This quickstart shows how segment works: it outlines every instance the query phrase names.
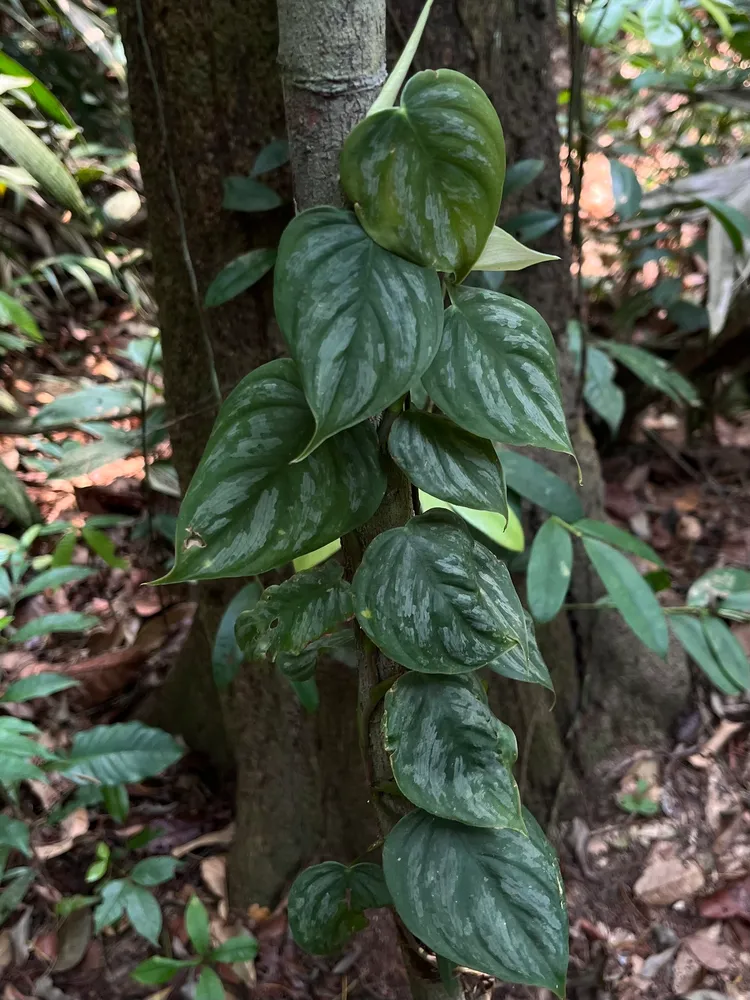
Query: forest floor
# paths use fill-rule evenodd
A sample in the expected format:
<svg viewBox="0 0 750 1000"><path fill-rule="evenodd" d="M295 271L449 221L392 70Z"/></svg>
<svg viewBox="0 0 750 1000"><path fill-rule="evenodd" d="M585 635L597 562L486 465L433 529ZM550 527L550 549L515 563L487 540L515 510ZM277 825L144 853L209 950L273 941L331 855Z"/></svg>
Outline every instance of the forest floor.
<svg viewBox="0 0 750 1000"><path fill-rule="evenodd" d="M570 997L580 999L750 996L750 707L741 700L721 697L696 678L692 705L666 751L641 748L611 772L608 798L581 804L581 814L560 831L559 843L571 914ZM184 903L197 891L210 911L214 936L221 941L243 926L257 936L260 948L256 962L221 969L229 1000L252 998L401 1000L404 994L394 931L387 917L379 917L332 961L304 957L291 942L283 903L273 912L256 905L244 913L229 912L226 891L226 852L232 837L232 788L220 788L204 761L189 755L160 778L130 788L131 810L123 827L98 808L78 808L53 825L48 818L72 787L59 776L47 785L25 782L20 809L33 826L34 865L39 874L24 903L0 930L0 1000L84 1000L179 996L179 990L138 986L128 975L150 952L146 942L123 925L94 937L88 908L61 922L53 909L61 898L92 893L85 876L101 842L125 857L127 841L148 826L157 835L132 858L169 853L181 862L176 877L155 890L165 915L166 940L177 958L186 954ZM97 564L97 575L21 603L15 625L52 611L97 614L101 624L92 632L35 639L0 655L4 681L56 669L80 681L80 688L13 707L13 713L40 726L51 748L66 745L79 728L128 719L161 681L186 634L194 608L188 588L159 589L142 586L162 573L171 551L161 524L175 513L177 501L151 491L145 483L143 457L121 459L71 481L51 480L22 462L31 438L0 437L0 458L23 482L48 523L63 518L80 527L90 515L115 514L128 518L110 532L121 565ZM674 589L681 594L703 572L719 565L750 567L750 421L732 424L717 415L690 437L674 412L653 408L643 413L628 443L604 453L608 516L650 542L671 569ZM71 326L69 342L42 362L26 354L13 373L16 394L31 413L61 390L61 379L85 374L113 384L133 374L123 355L138 323L127 310L85 332ZM543 991L500 988L467 974L473 996L543 997ZM91 553L79 544L72 563L91 562ZM749 624L735 630L750 654ZM69 344L82 346L71 369Z"/></svg>

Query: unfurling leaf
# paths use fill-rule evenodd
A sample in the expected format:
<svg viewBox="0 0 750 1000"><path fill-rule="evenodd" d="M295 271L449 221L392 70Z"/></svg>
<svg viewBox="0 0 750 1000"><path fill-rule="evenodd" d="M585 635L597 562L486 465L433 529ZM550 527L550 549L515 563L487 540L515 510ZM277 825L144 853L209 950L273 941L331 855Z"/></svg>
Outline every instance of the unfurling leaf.
<svg viewBox="0 0 750 1000"><path fill-rule="evenodd" d="M388 77L377 98L367 113L368 116L392 107L395 103L400 89L407 75L425 28L433 0L426 0L417 22L396 64Z"/></svg>

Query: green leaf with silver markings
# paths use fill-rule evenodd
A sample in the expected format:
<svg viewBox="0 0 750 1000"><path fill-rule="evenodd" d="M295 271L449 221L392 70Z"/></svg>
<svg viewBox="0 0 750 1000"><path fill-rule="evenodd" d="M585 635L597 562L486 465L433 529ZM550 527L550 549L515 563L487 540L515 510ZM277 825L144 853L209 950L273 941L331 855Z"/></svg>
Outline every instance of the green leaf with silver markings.
<svg viewBox="0 0 750 1000"><path fill-rule="evenodd" d="M561 401L554 343L548 326L534 309L517 299L484 289L457 287L450 290L452 305L446 311L444 336L436 358L423 377L423 383L429 395L444 413L460 426L478 436L514 445L530 445L573 454Z"/></svg>
<svg viewBox="0 0 750 1000"><path fill-rule="evenodd" d="M474 542L467 526L458 515L442 510L435 510L411 519L405 526L380 533L368 547L351 585L355 612L361 628L386 655L410 669L434 674L458 674L473 671L519 642L525 642L525 628L520 636L514 612L523 615L506 567L484 547Z"/></svg>
<svg viewBox="0 0 750 1000"><path fill-rule="evenodd" d="M334 540L366 521L376 510L385 492L385 478L380 466L376 433L367 423L341 433L302 462L293 462L312 437L314 424L295 365L289 358L268 363L247 375L224 402L202 458L181 505L177 523L174 568L162 582L242 577L266 571Z"/></svg>
<svg viewBox="0 0 750 1000"><path fill-rule="evenodd" d="M503 471L494 446L486 440L475 436L459 428L445 417L415 410L410 410L400 415L391 428L388 444L393 459L419 489L434 497L460 506L483 510L491 510L507 515L507 502Z"/></svg>
<svg viewBox="0 0 750 1000"><path fill-rule="evenodd" d="M551 989L558 996L563 997L568 960L568 925L563 885L556 856L530 813L523 813L529 836L514 830L473 828L416 810L402 819L387 836L382 854L386 881L397 912L409 931L434 951L454 963L503 980Z"/></svg>
<svg viewBox="0 0 750 1000"><path fill-rule="evenodd" d="M524 656L523 648L518 644L496 659L488 663L487 667L500 676L519 681L538 684L554 692L554 688L549 671L539 649L534 632L534 621L526 611L525 617L528 645L528 657Z"/></svg>
<svg viewBox="0 0 750 1000"><path fill-rule="evenodd" d="M347 867L337 862L330 861L306 869L295 880L289 893L288 906L289 925L294 939L301 948L312 954L328 954L340 948L353 934L367 925L363 910L390 905L391 900L384 880L382 868L373 864L359 864Z"/></svg>
<svg viewBox="0 0 750 1000"><path fill-rule="evenodd" d="M341 158L341 183L367 233L381 246L420 265L455 274L460 282L468 273L486 245L499 211L505 171L505 149L501 126L491 102L474 80L452 70L427 70L411 76L402 93L400 106L370 115L355 128L344 143Z"/></svg>
<svg viewBox="0 0 750 1000"><path fill-rule="evenodd" d="M443 320L442 292L437 274L403 259L376 244L361 227L352 213L324 205L301 213L286 228L281 238L275 272L274 293L276 316L302 380L307 401L316 420L315 432L303 453L303 458L329 437L376 414L407 393L413 382L420 378L436 354L442 336Z"/></svg>
<svg viewBox="0 0 750 1000"><path fill-rule="evenodd" d="M402 676L386 694L383 727L385 746L390 756L395 781L406 798L428 813L477 827L510 828L524 832L519 791L510 770L517 757L517 745L513 731L496 718L489 707L484 687L475 675L441 677L411 672Z"/></svg>
<svg viewBox="0 0 750 1000"><path fill-rule="evenodd" d="M573 562L573 547L569 532L556 521L547 520L537 533L532 544L527 572L527 596L530 610L535 620L542 622L551 621L559 611L569 588Z"/></svg>

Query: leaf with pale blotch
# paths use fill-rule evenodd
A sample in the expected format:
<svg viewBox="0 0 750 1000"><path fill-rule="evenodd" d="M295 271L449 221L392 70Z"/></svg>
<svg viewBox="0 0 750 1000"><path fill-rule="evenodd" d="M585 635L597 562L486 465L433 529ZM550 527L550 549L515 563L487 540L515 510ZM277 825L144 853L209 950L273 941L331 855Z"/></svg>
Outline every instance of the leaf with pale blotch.
<svg viewBox="0 0 750 1000"><path fill-rule="evenodd" d="M506 981L547 988L563 997L568 960L568 926L564 890L557 857L530 813L523 813L529 835L507 829L480 829L434 817L418 809L402 819L387 836L382 854L385 878L397 912L409 931L435 952L457 964Z"/></svg>
<svg viewBox="0 0 750 1000"><path fill-rule="evenodd" d="M508 507L506 515L491 511L479 510L447 502L419 490L418 494L420 510L423 513L435 509L449 510L461 516L464 521L497 544L513 552L521 552L526 548L523 528L518 517L512 507Z"/></svg>
<svg viewBox="0 0 750 1000"><path fill-rule="evenodd" d="M561 401L554 342L548 326L539 314L524 302L501 294L477 288L453 287L451 291L452 306L446 311L444 336L436 358L423 377L425 389L442 411L461 427L479 436L513 445L530 445L573 454Z"/></svg>
<svg viewBox="0 0 750 1000"><path fill-rule="evenodd" d="M417 487L432 496L457 505L484 510L491 510L507 515L507 503L503 471L494 446L485 439L479 438L459 428L445 417L412 409L400 415L391 428L388 444L393 459Z"/></svg>
<svg viewBox="0 0 750 1000"><path fill-rule="evenodd" d="M475 542L461 518L447 511L435 510L411 519L405 526L381 533L367 548L351 586L358 623L373 642L389 656L410 669L426 673L457 674L473 671L519 642L525 643L525 626L518 627L520 604L505 566L482 546Z"/></svg>
<svg viewBox="0 0 750 1000"><path fill-rule="evenodd" d="M370 239L352 213L326 206L303 211L286 228L280 242L274 280L274 299L277 319L299 371L308 403L316 420L315 432L301 458L334 434L379 413L409 391L430 364L440 344L443 322L442 292L437 275L385 250Z"/></svg>
<svg viewBox="0 0 750 1000"><path fill-rule="evenodd" d="M385 696L383 722L384 743L390 756L395 782L408 800L429 813L478 827L511 828L525 832L519 792L510 769L518 756L514 733L496 718L489 707L483 685L475 675L441 677L411 672L401 677Z"/></svg>
<svg viewBox="0 0 750 1000"><path fill-rule="evenodd" d="M535 619L540 622L551 621L557 614L561 607L570 584L573 561L573 550L571 537L567 529L551 518L538 531L532 544L527 572L527 594L529 607Z"/></svg>
<svg viewBox="0 0 750 1000"><path fill-rule="evenodd" d="M366 423L337 435L302 462L293 463L310 439L315 426L294 363L287 358L267 363L246 376L224 402L200 463L180 507L176 530L175 565L165 582L250 576L280 566L294 557L327 544L366 521L376 510L385 492L385 478L380 465L376 434Z"/></svg>
<svg viewBox="0 0 750 1000"><path fill-rule="evenodd" d="M517 271L533 265L547 261L560 260L557 256L539 252L525 246L508 233L495 225L480 256L473 266L472 270L511 271Z"/></svg>
<svg viewBox="0 0 750 1000"><path fill-rule="evenodd" d="M476 83L454 70L427 70L413 75L403 90L399 107L387 109L365 118L346 139L341 156L341 183L368 234L380 245L420 265L455 274L462 281L480 255L494 226L501 199L505 168L505 150L501 126L491 102Z"/></svg>

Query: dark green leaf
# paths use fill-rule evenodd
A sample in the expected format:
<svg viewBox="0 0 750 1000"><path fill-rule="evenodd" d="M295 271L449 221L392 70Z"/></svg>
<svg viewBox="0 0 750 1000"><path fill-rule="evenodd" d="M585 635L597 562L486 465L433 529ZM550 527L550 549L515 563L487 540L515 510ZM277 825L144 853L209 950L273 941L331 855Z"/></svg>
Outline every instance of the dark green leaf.
<svg viewBox="0 0 750 1000"><path fill-rule="evenodd" d="M0 699L0 703L23 702L36 698L47 697L53 694L78 686L78 682L61 674L53 673L43 673L22 678L10 684Z"/></svg>
<svg viewBox="0 0 750 1000"><path fill-rule="evenodd" d="M700 201L707 207L720 223L729 237L736 252L742 254L745 241L750 239L750 220L745 214L726 202L719 199L709 198L704 198Z"/></svg>
<svg viewBox="0 0 750 1000"><path fill-rule="evenodd" d="M482 682L475 676L441 677L409 672L402 676L386 694L383 721L384 743L390 757L395 781L406 798L429 813L477 827L510 828L525 832L519 792L510 770L518 756L514 733L492 714Z"/></svg>
<svg viewBox="0 0 750 1000"><path fill-rule="evenodd" d="M226 996L222 982L217 973L212 969L208 967L204 967L200 973L195 993L195 1000L224 1000Z"/></svg>
<svg viewBox="0 0 750 1000"><path fill-rule="evenodd" d="M212 962L223 962L229 964L252 961L258 954L258 945L257 940L249 934L242 934L236 937L230 938L211 951L209 957Z"/></svg>
<svg viewBox="0 0 750 1000"><path fill-rule="evenodd" d="M584 518L574 523L575 529L583 533L583 535L603 541L614 547L637 556L660 567L664 566L663 561L651 546L636 536L610 523L592 519Z"/></svg>
<svg viewBox="0 0 750 1000"><path fill-rule="evenodd" d="M415 410L410 410L400 415L393 424L387 445L394 460L417 487L432 496L459 506L494 511L507 515L507 503L503 471L493 444L456 427L449 419Z"/></svg>
<svg viewBox="0 0 750 1000"><path fill-rule="evenodd" d="M30 78L31 82L24 90L47 116L67 128L76 128L75 123L66 110L50 90L27 69L3 51L0 51L0 71L3 75Z"/></svg>
<svg viewBox="0 0 750 1000"><path fill-rule="evenodd" d="M276 258L276 249L257 249L238 256L223 268L207 289L204 302L205 307L215 307L226 303L257 283L274 265Z"/></svg>
<svg viewBox="0 0 750 1000"><path fill-rule="evenodd" d="M531 183L544 170L544 161L540 159L522 159L507 168L503 193L503 198L506 199L519 190Z"/></svg>
<svg viewBox="0 0 750 1000"><path fill-rule="evenodd" d="M313 422L294 364L287 358L260 367L244 378L223 404L201 461L179 510L175 567L166 579L170 582L254 575L268 570L334 540L366 521L379 505L385 491L385 478L379 463L377 439L373 428L366 423L344 432L324 444L304 461L293 462L312 438Z"/></svg>
<svg viewBox="0 0 750 1000"><path fill-rule="evenodd" d="M211 938L208 913L204 905L197 895L192 895L185 909L185 922L188 935L195 950L201 956L207 955L211 948Z"/></svg>
<svg viewBox="0 0 750 1000"><path fill-rule="evenodd" d="M439 955L436 956L438 970L440 977L442 986L450 1000L462 1000L464 993L454 963L446 959Z"/></svg>
<svg viewBox="0 0 750 1000"><path fill-rule="evenodd" d="M412 670L443 674L471 672L508 649L517 642L525 642L525 627L519 636L516 616L523 614L505 565L473 540L463 521L456 515L439 509L411 519L404 527L392 529L377 536L367 549L353 580L352 591L356 615L362 629L388 656Z"/></svg>
<svg viewBox="0 0 750 1000"><path fill-rule="evenodd" d="M442 337L443 319L442 293L437 275L388 252L368 237L352 213L326 206L303 211L288 225L281 239L275 272L274 299L277 319L302 378L305 395L316 421L315 433L304 453L311 451L330 436L375 415L406 394L414 381L420 378L434 358Z"/></svg>
<svg viewBox="0 0 750 1000"><path fill-rule="evenodd" d="M69 778L79 784L95 781L105 785L114 785L138 782L161 773L183 756L183 751L173 737L161 730L149 727L139 722L130 722L99 726L76 734L68 758L59 769Z"/></svg>
<svg viewBox="0 0 750 1000"><path fill-rule="evenodd" d="M632 0L593 0L586 8L585 15L579 29L581 38L583 42L594 47L606 45L616 37L631 6L633 6Z"/></svg>
<svg viewBox="0 0 750 1000"><path fill-rule="evenodd" d="M102 887L101 900L94 912L94 929L97 934L104 928L111 925L120 919L125 911L125 900L128 888L128 882L124 879L110 881Z"/></svg>
<svg viewBox="0 0 750 1000"><path fill-rule="evenodd" d="M254 607L262 594L262 586L255 580L247 584L232 598L223 615L215 637L212 654L212 668L214 681L219 688L224 688L230 684L239 670L244 658L235 636L235 627L239 616Z"/></svg>
<svg viewBox="0 0 750 1000"><path fill-rule="evenodd" d="M88 567L78 566L62 566L60 567L53 567L41 573L28 582L21 591L18 599L27 598L48 589L55 590L67 583L78 582L92 575L96 571Z"/></svg>
<svg viewBox="0 0 750 1000"><path fill-rule="evenodd" d="M604 350L631 371L647 385L666 395L677 403L695 406L701 405L700 398L692 384L661 358L638 346L609 340L605 341L597 341L597 346Z"/></svg>
<svg viewBox="0 0 750 1000"><path fill-rule="evenodd" d="M709 646L722 670L742 692L746 692L750 687L750 663L742 647L737 639L726 624L718 618L712 616L702 618L703 630Z"/></svg>
<svg viewBox="0 0 750 1000"><path fill-rule="evenodd" d="M62 537L58 543L53 553L51 565L52 568L65 567L70 565L73 554L75 550L77 537L75 531L67 531Z"/></svg>
<svg viewBox="0 0 750 1000"><path fill-rule="evenodd" d="M288 916L290 929L297 944L311 954L328 954L337 950L356 932L368 925L363 910L389 905L390 899L380 866L370 864L358 864L348 868L337 862L330 861L307 869L298 876L291 888L288 901Z"/></svg>
<svg viewBox="0 0 750 1000"><path fill-rule="evenodd" d="M487 664L489 669L501 676L524 682L539 684L554 692L554 687L547 667L541 655L534 633L534 622L529 614L525 612L525 617L528 641L528 660L525 656L521 646L517 645L496 659Z"/></svg>
<svg viewBox="0 0 750 1000"><path fill-rule="evenodd" d="M452 305L446 312L444 337L437 357L423 377L426 390L443 412L466 430L483 437L515 445L533 445L573 454L562 407L553 338L545 322L534 309L517 299L481 289L457 287L451 290Z"/></svg>
<svg viewBox="0 0 750 1000"><path fill-rule="evenodd" d="M0 292L0 325L14 327L35 343L43 343L43 337L34 317L16 297L4 292ZM0 51L0 58L5 54Z"/></svg>
<svg viewBox="0 0 750 1000"><path fill-rule="evenodd" d="M134 980L144 985L163 985L171 981L180 970L195 966L196 962L192 960L181 960L171 959L164 956L153 956L138 965L130 975Z"/></svg>
<svg viewBox="0 0 750 1000"><path fill-rule="evenodd" d="M15 643L25 642L33 638L58 633L83 632L99 624L99 620L97 617L76 612L64 612L47 614L31 620L17 630L14 634L11 641Z"/></svg>
<svg viewBox="0 0 750 1000"><path fill-rule="evenodd" d="M283 204L283 200L276 192L264 184L250 177L232 176L224 180L224 194L222 207L229 210L254 213L270 210L278 207Z"/></svg>
<svg viewBox="0 0 750 1000"><path fill-rule="evenodd" d="M254 608L243 613L237 620L236 631L237 641L246 658L252 661L268 656L273 661L280 652L300 654L315 640L326 634L351 617L353 613L349 584L342 578L343 568L335 562L328 562L319 567L297 575L278 585L267 588Z"/></svg>
<svg viewBox="0 0 750 1000"><path fill-rule="evenodd" d="M355 128L344 143L341 160L341 182L369 235L380 245L423 266L454 273L459 281L467 274L482 251L495 222L501 199L505 169L505 154L502 130L492 103L476 83L454 70L423 71L412 76L402 91L400 107L388 109L369 116Z"/></svg>
<svg viewBox="0 0 750 1000"><path fill-rule="evenodd" d="M70 479L89 474L105 465L125 458L140 447L140 433L131 431L114 431L102 440L72 448L65 452L59 463L53 467L49 474L49 479Z"/></svg>
<svg viewBox="0 0 750 1000"><path fill-rule="evenodd" d="M505 229L524 243L538 239L559 225L561 220L560 214L545 210L536 210L520 213L505 221Z"/></svg>
<svg viewBox="0 0 750 1000"><path fill-rule="evenodd" d="M453 962L506 981L545 987L563 997L568 960L568 930L564 892L557 859L532 816L525 812L528 836L516 831L480 829L433 817L417 809L402 819L387 836L382 856L386 879L396 910L408 929L431 949Z"/></svg>
<svg viewBox="0 0 750 1000"><path fill-rule="evenodd" d="M0 508L9 519L16 522L24 528L41 520L41 514L26 492L25 488L12 472L0 461Z"/></svg>
<svg viewBox="0 0 750 1000"><path fill-rule="evenodd" d="M598 539L584 536L583 543L586 552L615 606L629 626L646 645L661 656L666 656L668 645L668 630L665 616L652 590L627 557Z"/></svg>
<svg viewBox="0 0 750 1000"><path fill-rule="evenodd" d="M586 372L584 384L584 399L594 412L606 422L613 435L617 433L625 411L625 398L623 390L614 382L616 368L607 354L596 347L588 346L586 353Z"/></svg>
<svg viewBox="0 0 750 1000"><path fill-rule="evenodd" d="M63 394L41 408L33 419L34 426L38 429L42 429L68 425L74 427L87 420L104 421L140 413L142 402L142 390L134 382L119 386L93 385L81 390Z"/></svg>
<svg viewBox="0 0 750 1000"><path fill-rule="evenodd" d="M114 543L105 533L93 527L87 523L81 530L82 539L94 553L100 557L109 567L122 569L127 568L127 561L116 555Z"/></svg>
<svg viewBox="0 0 750 1000"><path fill-rule="evenodd" d="M504 469L507 486L515 492L550 513L559 517L569 523L575 522L583 517L584 513L579 497L573 488L561 478L534 460L520 453L504 449L500 454L500 459Z"/></svg>
<svg viewBox="0 0 750 1000"><path fill-rule="evenodd" d="M254 177L273 171L286 164L289 160L289 145L287 139L279 139L271 142L260 150L254 164L251 174Z"/></svg>
<svg viewBox="0 0 750 1000"><path fill-rule="evenodd" d="M157 947L162 925L162 914L159 904L153 895L143 887L126 882L124 893L124 905L125 911L134 930L153 945Z"/></svg>
<svg viewBox="0 0 750 1000"><path fill-rule="evenodd" d="M12 881L6 882L6 887L0 894L0 927L5 923L7 919L15 913L25 897L28 890L36 876L35 872L29 868L18 869Z"/></svg>
<svg viewBox="0 0 750 1000"><path fill-rule="evenodd" d="M31 852L29 841L29 828L23 821L15 819L0 813L0 846L15 849L30 858ZM0 744L0 752L2 752L2 744Z"/></svg>
<svg viewBox="0 0 750 1000"><path fill-rule="evenodd" d="M532 544L527 572L527 595L529 608L534 618L540 622L551 621L559 611L569 588L573 562L573 547L569 532L553 519L547 520L537 533Z"/></svg>
<svg viewBox="0 0 750 1000"><path fill-rule="evenodd" d="M303 708L308 712L313 713L318 710L320 703L320 698L316 680L312 677L301 681L293 680L289 682Z"/></svg>
<svg viewBox="0 0 750 1000"><path fill-rule="evenodd" d="M102 795L102 800L107 813L118 823L123 824L127 818L130 808L130 800L126 785L114 785L112 786L106 786L101 789Z"/></svg>
<svg viewBox="0 0 750 1000"><path fill-rule="evenodd" d="M147 887L159 885L171 879L174 875L178 865L177 859L169 856L156 856L141 860L134 867L130 873L130 877L136 884Z"/></svg>
<svg viewBox="0 0 750 1000"><path fill-rule="evenodd" d="M615 211L623 220L628 219L637 213L640 207L642 194L640 185L634 170L630 167L616 159L610 159L609 163L614 200Z"/></svg>
<svg viewBox="0 0 750 1000"><path fill-rule="evenodd" d="M743 685L736 682L717 659L708 641L700 620L690 615L671 615L669 623L673 633L688 654L716 688L728 696L742 693L744 689Z"/></svg>

